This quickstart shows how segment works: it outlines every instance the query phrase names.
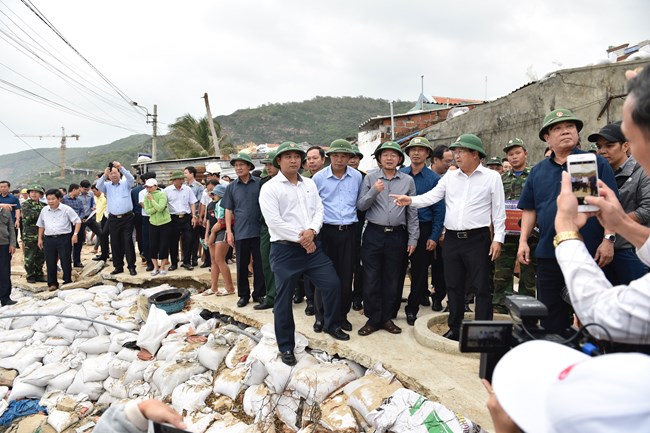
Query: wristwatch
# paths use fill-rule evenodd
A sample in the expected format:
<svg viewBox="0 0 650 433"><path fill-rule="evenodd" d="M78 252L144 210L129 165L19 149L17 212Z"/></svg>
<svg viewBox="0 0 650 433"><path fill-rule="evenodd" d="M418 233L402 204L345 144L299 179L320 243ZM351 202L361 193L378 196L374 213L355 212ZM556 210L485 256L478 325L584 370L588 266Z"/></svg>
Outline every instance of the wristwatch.
<svg viewBox="0 0 650 433"><path fill-rule="evenodd" d="M613 243L616 241L616 235L614 234L608 234L606 233L603 238Z"/></svg>
<svg viewBox="0 0 650 433"><path fill-rule="evenodd" d="M553 245L556 249L559 244L560 244L565 241L570 240L582 240L582 237L580 233L576 231L564 231L559 233L558 233L554 236L553 241Z"/></svg>

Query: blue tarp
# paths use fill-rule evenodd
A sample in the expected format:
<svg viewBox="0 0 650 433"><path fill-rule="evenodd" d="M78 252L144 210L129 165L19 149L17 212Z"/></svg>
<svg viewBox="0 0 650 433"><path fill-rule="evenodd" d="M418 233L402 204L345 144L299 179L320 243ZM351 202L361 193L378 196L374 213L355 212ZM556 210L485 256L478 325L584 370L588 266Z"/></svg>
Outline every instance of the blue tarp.
<svg viewBox="0 0 650 433"><path fill-rule="evenodd" d="M16 419L25 416L42 412L47 415L47 408L39 405L39 400L22 399L24 400L15 400L10 402L8 407L4 413L0 417L0 425L4 426L10 424Z"/></svg>

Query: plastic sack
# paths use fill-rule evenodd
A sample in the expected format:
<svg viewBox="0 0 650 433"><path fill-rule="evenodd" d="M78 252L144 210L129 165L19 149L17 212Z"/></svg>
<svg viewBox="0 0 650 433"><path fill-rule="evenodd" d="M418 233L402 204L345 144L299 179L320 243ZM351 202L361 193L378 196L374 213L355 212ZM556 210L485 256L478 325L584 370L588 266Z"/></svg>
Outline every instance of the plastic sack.
<svg viewBox="0 0 650 433"><path fill-rule="evenodd" d="M152 305L146 322L141 329L137 339L137 345L141 348L148 350L152 354L156 354L161 344L161 342L174 327L173 322L164 310Z"/></svg>

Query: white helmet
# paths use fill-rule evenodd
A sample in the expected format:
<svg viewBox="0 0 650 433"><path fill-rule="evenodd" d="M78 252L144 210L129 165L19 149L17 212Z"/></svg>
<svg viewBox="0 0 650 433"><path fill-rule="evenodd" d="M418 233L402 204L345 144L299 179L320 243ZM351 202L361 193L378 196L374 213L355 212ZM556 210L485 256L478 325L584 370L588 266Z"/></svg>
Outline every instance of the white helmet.
<svg viewBox="0 0 650 433"><path fill-rule="evenodd" d="M207 174L219 174L221 170L219 164L215 162L211 162L213 163L208 163L205 168L206 175Z"/></svg>

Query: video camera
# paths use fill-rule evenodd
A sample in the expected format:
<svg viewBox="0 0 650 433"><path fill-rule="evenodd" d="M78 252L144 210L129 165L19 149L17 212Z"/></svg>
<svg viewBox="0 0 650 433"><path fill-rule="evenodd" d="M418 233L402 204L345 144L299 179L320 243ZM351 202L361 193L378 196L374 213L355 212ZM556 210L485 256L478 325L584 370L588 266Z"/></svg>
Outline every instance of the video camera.
<svg viewBox="0 0 650 433"><path fill-rule="evenodd" d="M480 362L479 377L491 381L494 368L503 355L512 348L526 341L537 339L545 340L563 344L581 351L580 342L574 339L568 340L558 334L550 333L539 326L538 321L548 316L548 308L534 297L519 295L506 296L505 303L514 321L484 321L478 320L470 321L466 320L462 323L459 344L461 353L481 352Z"/></svg>

